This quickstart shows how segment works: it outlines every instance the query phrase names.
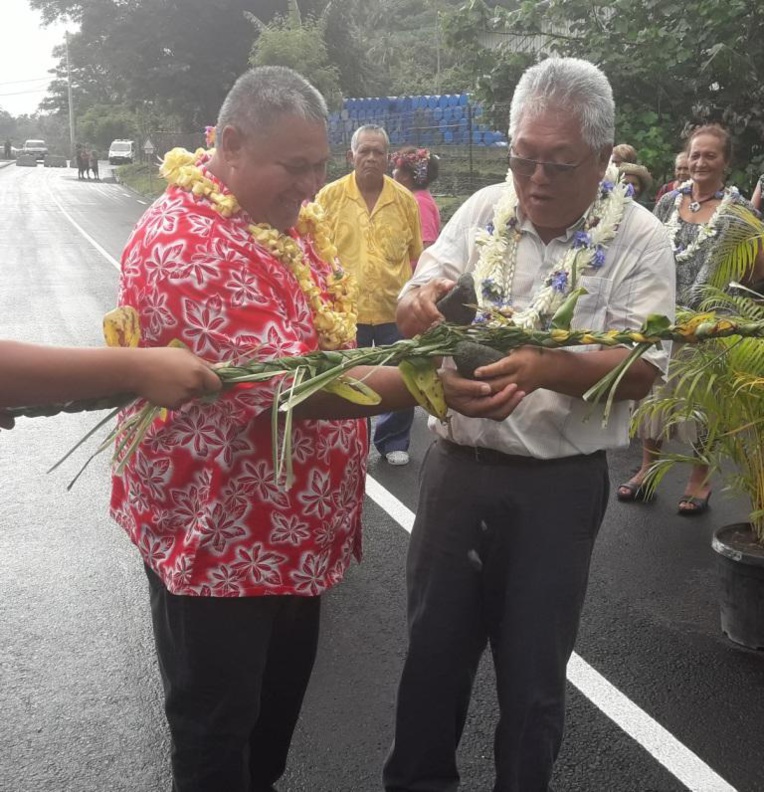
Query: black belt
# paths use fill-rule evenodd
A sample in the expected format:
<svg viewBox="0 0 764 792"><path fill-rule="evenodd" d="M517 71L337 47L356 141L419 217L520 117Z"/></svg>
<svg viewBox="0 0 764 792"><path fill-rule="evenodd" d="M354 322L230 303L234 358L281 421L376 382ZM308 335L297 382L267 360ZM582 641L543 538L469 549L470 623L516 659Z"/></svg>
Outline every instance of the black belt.
<svg viewBox="0 0 764 792"><path fill-rule="evenodd" d="M509 454L490 448L464 445L455 443L444 438L439 438L440 447L447 453L466 457L479 464L492 465L508 465L545 466L558 463L564 463L574 460L580 460L595 459L605 457L605 451L601 450L588 454L583 454L557 458L544 459L521 455Z"/></svg>

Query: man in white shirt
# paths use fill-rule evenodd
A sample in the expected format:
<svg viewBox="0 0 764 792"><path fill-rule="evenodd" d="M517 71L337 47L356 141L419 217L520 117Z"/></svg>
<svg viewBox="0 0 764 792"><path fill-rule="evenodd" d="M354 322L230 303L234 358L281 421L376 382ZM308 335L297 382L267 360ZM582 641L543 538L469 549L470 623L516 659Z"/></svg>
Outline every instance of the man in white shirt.
<svg viewBox="0 0 764 792"><path fill-rule="evenodd" d="M459 409L445 424L430 420L437 439L426 460L408 560L409 648L399 688L394 744L383 773L387 792L455 792L460 782L455 756L467 713L472 683L482 652L490 642L496 672L500 717L495 739L496 792L547 792L563 732L566 665L574 647L594 543L610 495L605 449L628 445L629 401L644 397L668 364L665 349L652 349L620 380L609 422L602 426L602 409L583 402L582 395L629 354L625 347L550 350L525 346L475 373L491 386L491 393L479 398L462 390L467 382L447 363L442 377L450 405ZM572 328L605 329L638 328L652 312L674 317L674 264L670 245L661 223L606 178L614 134L614 105L606 75L590 64L576 59L549 59L529 69L517 85L510 112L510 178L506 184L487 187L468 199L421 258L415 275L402 292L396 318L405 336L412 336L442 318L435 305L462 273L472 272L481 309L502 308L527 327L548 327L552 312L576 286L584 287L573 317Z"/></svg>

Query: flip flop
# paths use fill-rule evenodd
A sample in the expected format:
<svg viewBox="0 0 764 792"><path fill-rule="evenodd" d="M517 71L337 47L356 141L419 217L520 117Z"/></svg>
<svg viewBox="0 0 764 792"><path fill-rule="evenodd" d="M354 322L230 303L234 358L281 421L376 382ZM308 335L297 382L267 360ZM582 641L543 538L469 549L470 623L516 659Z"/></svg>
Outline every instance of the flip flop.
<svg viewBox="0 0 764 792"><path fill-rule="evenodd" d="M680 500L678 506L678 514L684 516L693 516L705 513L709 507L709 501L712 493L711 492L704 498L693 496L683 496Z"/></svg>
<svg viewBox="0 0 764 792"><path fill-rule="evenodd" d="M655 497L654 493L649 492L644 483L640 484L636 484L629 481L619 485L616 492L617 499L622 502L649 502ZM627 490L626 494L620 490Z"/></svg>

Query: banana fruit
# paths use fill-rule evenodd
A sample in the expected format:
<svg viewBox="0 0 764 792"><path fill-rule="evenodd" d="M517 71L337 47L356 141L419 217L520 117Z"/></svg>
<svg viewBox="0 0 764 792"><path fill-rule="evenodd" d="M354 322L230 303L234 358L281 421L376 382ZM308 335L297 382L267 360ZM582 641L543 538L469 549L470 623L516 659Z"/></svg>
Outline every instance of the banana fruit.
<svg viewBox="0 0 764 792"><path fill-rule="evenodd" d="M130 306L121 306L107 313L103 319L103 332L107 347L137 347L141 341L140 319L136 310Z"/></svg>
<svg viewBox="0 0 764 792"><path fill-rule="evenodd" d="M444 391L434 361L430 358L410 358L400 362L398 366L405 384L418 403L429 413L441 420L446 420L448 408L446 404Z"/></svg>

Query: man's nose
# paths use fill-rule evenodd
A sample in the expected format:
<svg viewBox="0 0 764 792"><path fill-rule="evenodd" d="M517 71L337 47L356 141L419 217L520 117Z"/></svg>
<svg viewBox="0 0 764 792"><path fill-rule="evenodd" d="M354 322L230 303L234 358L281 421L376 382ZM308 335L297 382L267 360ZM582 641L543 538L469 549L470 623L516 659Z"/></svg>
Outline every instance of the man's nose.
<svg viewBox="0 0 764 792"><path fill-rule="evenodd" d="M536 163L536 167L531 175L531 179L534 183L541 184L547 184L550 180L549 175L546 168L544 164L540 163Z"/></svg>
<svg viewBox="0 0 764 792"><path fill-rule="evenodd" d="M306 198L313 198L325 183L325 171L322 169L311 169L303 175L299 182L299 188Z"/></svg>

